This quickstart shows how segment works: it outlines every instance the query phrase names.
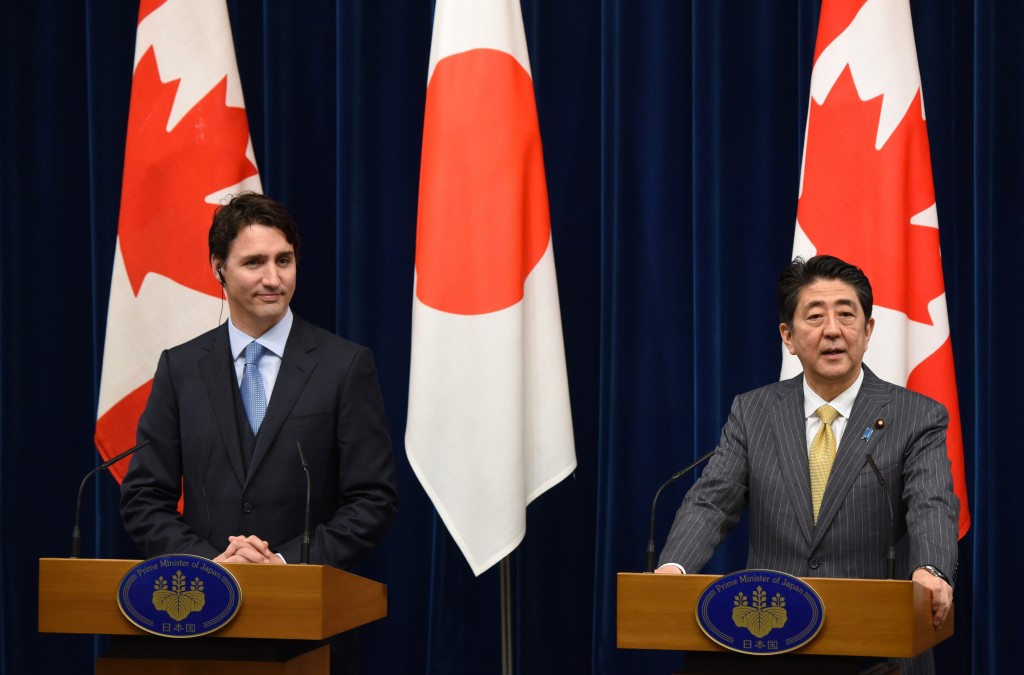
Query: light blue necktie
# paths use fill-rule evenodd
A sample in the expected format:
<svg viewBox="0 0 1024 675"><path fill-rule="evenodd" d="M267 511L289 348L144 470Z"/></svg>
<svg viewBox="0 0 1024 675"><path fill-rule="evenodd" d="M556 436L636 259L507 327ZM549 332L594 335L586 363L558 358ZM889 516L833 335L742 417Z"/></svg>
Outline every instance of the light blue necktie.
<svg viewBox="0 0 1024 675"><path fill-rule="evenodd" d="M254 435L258 433L267 409L267 399L263 380L259 370L259 361L267 349L263 346L254 340L245 347L245 364L242 377L241 388L242 401Z"/></svg>

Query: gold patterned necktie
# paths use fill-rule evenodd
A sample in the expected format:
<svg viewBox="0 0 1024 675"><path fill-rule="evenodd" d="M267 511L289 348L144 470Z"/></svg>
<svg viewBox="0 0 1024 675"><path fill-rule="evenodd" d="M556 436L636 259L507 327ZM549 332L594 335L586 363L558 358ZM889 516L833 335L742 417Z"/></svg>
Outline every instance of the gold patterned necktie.
<svg viewBox="0 0 1024 675"><path fill-rule="evenodd" d="M811 443L809 455L812 506L814 522L817 521L824 492L836 453L837 447L836 439L831 425L839 415L838 411L831 406L826 404L818 408L816 412L821 419L821 425Z"/></svg>

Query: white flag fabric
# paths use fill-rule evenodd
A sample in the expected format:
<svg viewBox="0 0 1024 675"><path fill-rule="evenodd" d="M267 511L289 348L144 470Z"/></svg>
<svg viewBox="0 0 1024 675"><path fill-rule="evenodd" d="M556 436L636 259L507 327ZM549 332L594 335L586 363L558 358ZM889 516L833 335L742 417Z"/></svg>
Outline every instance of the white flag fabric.
<svg viewBox="0 0 1024 675"><path fill-rule="evenodd" d="M574 471L576 461L542 151L528 54L519 0L437 0L428 77L420 183L406 450L410 464L475 574L480 575L515 549L525 536L527 504Z"/></svg>
<svg viewBox="0 0 1024 675"><path fill-rule="evenodd" d="M226 5L223 0L144 0L140 5L117 238L111 283L95 441L104 460L134 445L137 422L147 400L160 352L215 327L226 310L209 264L207 236L214 209L225 196L245 190L262 191L250 138ZM119 482L127 471L128 459L110 468Z"/></svg>
<svg viewBox="0 0 1024 675"><path fill-rule="evenodd" d="M809 113L793 255L806 258L818 254L834 255L862 268L872 283L876 326L865 362L882 378L928 396L944 404L950 416L947 443L955 491L960 501L959 531L962 538L970 525L963 457L963 443L940 251L938 222L918 61L908 0L823 0L811 84ZM800 373L800 362L784 351L783 378Z"/></svg>

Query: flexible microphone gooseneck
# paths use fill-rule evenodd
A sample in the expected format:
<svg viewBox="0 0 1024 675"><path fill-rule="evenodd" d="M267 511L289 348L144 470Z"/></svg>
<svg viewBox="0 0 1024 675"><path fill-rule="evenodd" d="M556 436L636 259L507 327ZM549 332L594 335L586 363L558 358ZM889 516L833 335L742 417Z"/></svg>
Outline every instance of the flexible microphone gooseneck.
<svg viewBox="0 0 1024 675"><path fill-rule="evenodd" d="M888 552L886 560L886 571L888 579L895 579L895 573L896 549L895 515L891 492L890 491L881 472L874 461L870 453L866 453L866 458L869 465L875 475L885 494L890 516L890 525L889 529L890 535L890 540Z"/></svg>
<svg viewBox="0 0 1024 675"><path fill-rule="evenodd" d="M303 534L300 553L300 564L309 564L310 538L311 485L309 466L301 446L301 442L297 441L297 447L300 458L306 477L306 496L305 519Z"/></svg>
<svg viewBox="0 0 1024 675"><path fill-rule="evenodd" d="M647 572L653 572L654 567L655 545L655 521L656 505L661 492L668 486L686 475L694 469L709 459L717 452L717 448L699 458L689 465L674 474L664 483L659 488L655 494L651 507L649 538L647 546Z"/></svg>
<svg viewBox="0 0 1024 675"><path fill-rule="evenodd" d="M104 462L86 474L81 483L77 498L74 525L72 533L70 558L78 558L80 551L80 511L82 498L85 486L89 479L95 474L100 471L108 468L119 461L133 454L150 443L150 440L146 440L130 449Z"/></svg>

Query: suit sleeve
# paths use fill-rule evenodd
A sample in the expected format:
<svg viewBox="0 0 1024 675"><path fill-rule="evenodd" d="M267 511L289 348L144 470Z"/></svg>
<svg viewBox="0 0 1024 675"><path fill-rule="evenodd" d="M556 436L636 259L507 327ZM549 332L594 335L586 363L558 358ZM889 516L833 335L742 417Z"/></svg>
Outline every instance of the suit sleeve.
<svg viewBox="0 0 1024 675"><path fill-rule="evenodd" d="M906 511L906 522L909 541L909 558L911 571L920 565L934 565L944 572L952 583L957 564L957 523L959 502L953 490L951 466L946 447L946 433L949 417L942 405L921 397L914 397L925 404L920 413L921 425L905 450L903 472L903 500Z"/></svg>
<svg viewBox="0 0 1024 675"><path fill-rule="evenodd" d="M139 441L147 439L152 443L133 457L121 488L121 515L127 531L148 557L169 553L184 553L213 558L220 553L191 529L177 509L182 489L182 453L180 429L180 413L168 352L164 351L160 358L151 393L139 423L137 437Z"/></svg>
<svg viewBox="0 0 1024 675"><path fill-rule="evenodd" d="M739 520L747 503L748 487L748 437L743 418L742 397L736 397L723 431L717 451L708 464L701 477L688 492L678 511L659 560L659 564L674 563L681 565L688 573L698 573L711 557L719 544Z"/></svg>
<svg viewBox="0 0 1024 675"><path fill-rule="evenodd" d="M397 514L398 499L396 490L393 452L374 359L369 348L361 347L354 354L341 387L337 415L336 435L338 504L332 516L314 528L311 538L310 563L348 568L378 543L390 528ZM287 541L278 549L288 562L299 562L301 536Z"/></svg>

